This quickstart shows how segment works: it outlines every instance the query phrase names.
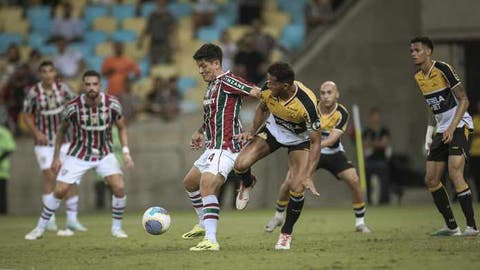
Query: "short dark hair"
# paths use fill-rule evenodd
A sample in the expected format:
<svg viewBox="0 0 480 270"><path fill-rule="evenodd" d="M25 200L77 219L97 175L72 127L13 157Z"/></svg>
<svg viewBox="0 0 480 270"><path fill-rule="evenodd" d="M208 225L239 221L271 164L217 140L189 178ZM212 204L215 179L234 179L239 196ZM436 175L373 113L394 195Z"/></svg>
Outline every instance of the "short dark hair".
<svg viewBox="0 0 480 270"><path fill-rule="evenodd" d="M100 81L101 77L100 73L94 70L87 70L82 76L82 81L87 77L97 77Z"/></svg>
<svg viewBox="0 0 480 270"><path fill-rule="evenodd" d="M55 66L53 62L49 60L45 60L43 61L39 64L38 71L42 71L40 70L44 67L51 66L53 68L55 68Z"/></svg>
<svg viewBox="0 0 480 270"><path fill-rule="evenodd" d="M271 64L268 69L267 71L271 76L275 76L277 80L278 81L284 83L293 84L293 83L295 79L295 73L292 68L288 63L284 62L276 62L272 64Z"/></svg>
<svg viewBox="0 0 480 270"><path fill-rule="evenodd" d="M410 43L417 43L417 42L421 43L431 49L432 53L434 49L434 47L433 43L431 39L425 36L419 36L421 37L416 37L411 40Z"/></svg>
<svg viewBox="0 0 480 270"><path fill-rule="evenodd" d="M213 62L215 60L219 60L221 64L222 63L223 53L220 47L216 45L211 43L208 43L203 45L197 50L193 56L193 59L197 61L201 60L205 60L209 62Z"/></svg>

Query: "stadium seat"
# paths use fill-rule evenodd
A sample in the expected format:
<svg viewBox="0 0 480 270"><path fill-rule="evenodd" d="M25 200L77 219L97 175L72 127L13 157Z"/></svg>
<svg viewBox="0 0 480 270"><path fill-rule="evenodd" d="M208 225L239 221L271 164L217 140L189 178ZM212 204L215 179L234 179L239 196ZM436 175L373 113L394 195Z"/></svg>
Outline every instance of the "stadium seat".
<svg viewBox="0 0 480 270"><path fill-rule="evenodd" d="M290 15L284 12L269 12L271 13L266 13L265 16L266 26L276 27L280 29L283 29L286 25L290 23L291 20Z"/></svg>
<svg viewBox="0 0 480 270"><path fill-rule="evenodd" d="M197 31L197 36L200 41L207 42L211 42L218 41L220 37L221 31L220 29L213 27L200 27Z"/></svg>
<svg viewBox="0 0 480 270"><path fill-rule="evenodd" d="M50 18L41 18L35 17L29 20L29 22L31 27L30 31L35 33L42 34L46 36L50 36L52 28L53 22Z"/></svg>
<svg viewBox="0 0 480 270"><path fill-rule="evenodd" d="M119 4L112 7L112 15L119 21L121 21L128 18L135 17L135 9L136 9L135 5L129 4Z"/></svg>
<svg viewBox="0 0 480 270"><path fill-rule="evenodd" d="M50 19L52 14L52 10L50 6L42 6L38 5L40 6L34 6L27 8L26 13L26 17L30 22L37 21L37 23L41 19Z"/></svg>
<svg viewBox="0 0 480 270"><path fill-rule="evenodd" d="M183 96L186 92L192 88L195 88L198 84L197 79L192 77L180 76L177 81L177 85L179 93Z"/></svg>
<svg viewBox="0 0 480 270"><path fill-rule="evenodd" d="M99 43L95 48L95 53L97 56L104 57L112 55L113 52L112 43L110 42Z"/></svg>
<svg viewBox="0 0 480 270"><path fill-rule="evenodd" d="M142 17L144 17L148 18L151 13L155 11L157 7L155 2L146 2L141 5L141 11L140 13Z"/></svg>
<svg viewBox="0 0 480 270"><path fill-rule="evenodd" d="M122 29L125 30L131 30L137 32L139 35L144 30L146 22L145 18L128 18L122 21Z"/></svg>
<svg viewBox="0 0 480 270"><path fill-rule="evenodd" d="M87 44L93 47L94 47L99 44L107 41L108 40L108 36L105 32L101 31L86 31L84 35L84 39Z"/></svg>
<svg viewBox="0 0 480 270"><path fill-rule="evenodd" d="M37 32L33 32L35 33L30 33L28 37L28 46L29 46L33 48L38 48L44 45L48 37L48 36L45 35Z"/></svg>
<svg viewBox="0 0 480 270"><path fill-rule="evenodd" d="M182 101L181 101L180 105L180 109L182 113L191 113L199 111L201 107L198 104L198 103L186 100Z"/></svg>
<svg viewBox="0 0 480 270"><path fill-rule="evenodd" d="M179 75L178 74L178 71L176 67L173 65L155 65L151 67L150 71L150 75L153 77L160 76L164 78L168 78Z"/></svg>
<svg viewBox="0 0 480 270"><path fill-rule="evenodd" d="M89 57L93 55L93 47L87 43L85 42L82 42L78 43L73 43L70 47L75 49L85 58Z"/></svg>
<svg viewBox="0 0 480 270"><path fill-rule="evenodd" d="M218 29L220 29L223 31L233 25L232 17L231 19L230 17L223 15L217 15L215 18L213 26Z"/></svg>
<svg viewBox="0 0 480 270"><path fill-rule="evenodd" d="M101 71L102 63L103 65L104 58L99 56L91 56L87 58L85 58L85 60L87 65L89 69L92 69L97 71Z"/></svg>
<svg viewBox="0 0 480 270"><path fill-rule="evenodd" d="M153 82L152 78L148 77L146 77L137 81L132 84L132 93L143 101L145 100L147 96L151 91L153 87Z"/></svg>
<svg viewBox="0 0 480 270"><path fill-rule="evenodd" d="M58 49L57 46L53 45L45 45L38 48L37 48L39 51L41 55L46 56L53 56L58 53Z"/></svg>
<svg viewBox="0 0 480 270"><path fill-rule="evenodd" d="M108 10L106 6L89 5L85 7L84 12L85 15L84 16L86 26L89 27L91 26L95 19L99 17L103 17L108 15Z"/></svg>
<svg viewBox="0 0 480 270"><path fill-rule="evenodd" d="M20 20L16 19L17 20L13 20L5 21L4 24L4 31L8 33L15 33L20 34L25 38L27 37L29 30L29 25L28 21L24 20Z"/></svg>
<svg viewBox="0 0 480 270"><path fill-rule="evenodd" d="M137 46L137 43L135 42L128 42L126 43L125 44L125 54L137 60L140 60L146 57L147 55L149 44L149 42L145 42L143 47L140 50Z"/></svg>
<svg viewBox="0 0 480 270"><path fill-rule="evenodd" d="M181 17L189 16L192 12L192 8L190 3L172 2L170 3L169 3L167 8L168 8L169 11L177 20L183 18Z"/></svg>
<svg viewBox="0 0 480 270"><path fill-rule="evenodd" d="M237 41L244 36L244 34L251 28L248 26L237 25L239 26L234 26L228 29L228 30L233 41Z"/></svg>
<svg viewBox="0 0 480 270"><path fill-rule="evenodd" d="M0 33L0 54L1 54L5 53L8 48L11 45L9 44L14 44L21 45L23 40L23 38L21 34L15 33Z"/></svg>
<svg viewBox="0 0 480 270"><path fill-rule="evenodd" d="M147 58L143 58L143 59L139 61L139 65L141 72L141 76L143 77L148 76L148 75L150 72L150 64L148 59Z"/></svg>
<svg viewBox="0 0 480 270"><path fill-rule="evenodd" d="M113 41L129 42L133 42L136 41L137 35L138 34L134 31L128 30L118 30L113 33L112 38Z"/></svg>
<svg viewBox="0 0 480 270"><path fill-rule="evenodd" d="M113 33L117 28L117 22L115 18L113 17L98 17L93 21L93 25L92 26L93 30L102 31L107 33L108 34L113 34Z"/></svg>
<svg viewBox="0 0 480 270"><path fill-rule="evenodd" d="M280 39L280 43L287 48L294 51L299 49L302 45L305 37L305 26L302 24L292 24L287 26L286 26L283 31L282 35Z"/></svg>

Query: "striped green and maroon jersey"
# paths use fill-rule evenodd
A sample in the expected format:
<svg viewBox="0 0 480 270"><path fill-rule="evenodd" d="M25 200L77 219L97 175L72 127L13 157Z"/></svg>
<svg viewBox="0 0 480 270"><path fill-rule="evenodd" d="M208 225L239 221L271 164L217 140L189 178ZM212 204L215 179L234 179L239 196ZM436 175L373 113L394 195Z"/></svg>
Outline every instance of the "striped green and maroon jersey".
<svg viewBox="0 0 480 270"><path fill-rule="evenodd" d="M247 82L243 79L228 72L218 76L214 81L209 83L203 100L204 112L204 121L203 126L206 136L207 148L214 149L228 149L233 152L239 152L242 146L240 142L234 140L234 136L240 134L242 130L239 114L241 108L243 96L249 95L254 85Z"/></svg>
<svg viewBox="0 0 480 270"><path fill-rule="evenodd" d="M75 98L74 94L69 87L69 86L62 82L58 81L52 84L52 90L48 95L40 82L28 89L23 106L23 112L33 114L35 126L47 137L49 146L53 146L55 141L55 137L61 122L62 112L68 102ZM64 142L69 142L71 138L69 133L67 132Z"/></svg>
<svg viewBox="0 0 480 270"><path fill-rule="evenodd" d="M85 95L81 95L67 104L64 113L64 120L68 121L73 127L73 136L71 144L67 154L86 161L98 161L110 153L112 153L113 148L112 129L113 124L122 117L122 108L120 103L116 97L107 94L101 93L101 102L95 107L88 107L85 103Z"/></svg>

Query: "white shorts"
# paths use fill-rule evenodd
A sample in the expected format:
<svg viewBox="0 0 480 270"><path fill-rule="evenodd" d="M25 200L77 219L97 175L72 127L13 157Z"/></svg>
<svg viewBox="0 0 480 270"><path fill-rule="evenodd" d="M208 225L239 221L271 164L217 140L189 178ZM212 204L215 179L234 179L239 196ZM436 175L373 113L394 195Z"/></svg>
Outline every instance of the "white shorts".
<svg viewBox="0 0 480 270"><path fill-rule="evenodd" d="M201 173L208 172L216 175L219 173L226 179L231 170L233 169L234 163L239 153L233 153L229 150L213 149L206 149L204 153L195 161L193 165L199 169Z"/></svg>
<svg viewBox="0 0 480 270"><path fill-rule="evenodd" d="M52 146L40 146L38 145L34 147L34 151L36 156L37 162L41 170L46 170L51 168L51 166L53 159L54 151L54 147ZM60 160L63 162L67 154L70 144L71 143L65 143L61 145L60 152Z"/></svg>
<svg viewBox="0 0 480 270"><path fill-rule="evenodd" d="M95 169L98 175L105 177L116 174L122 174L119 163L117 159L113 153L110 153L102 159L97 161L85 161L72 156L67 156L63 163L61 168L57 177L57 181L64 182L70 184L79 184L83 176L87 171L91 169Z"/></svg>

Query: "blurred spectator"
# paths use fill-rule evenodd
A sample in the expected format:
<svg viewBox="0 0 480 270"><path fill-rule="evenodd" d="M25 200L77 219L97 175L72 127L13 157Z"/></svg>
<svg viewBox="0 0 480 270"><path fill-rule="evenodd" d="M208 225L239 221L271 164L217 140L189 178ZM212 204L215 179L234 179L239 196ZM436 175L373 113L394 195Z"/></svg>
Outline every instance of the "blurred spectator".
<svg viewBox="0 0 480 270"><path fill-rule="evenodd" d="M326 23L330 21L333 15L332 5L330 0L310 0L305 8L305 15L307 26L307 33L311 32L314 28L318 26Z"/></svg>
<svg viewBox="0 0 480 270"><path fill-rule="evenodd" d="M29 54L28 65L32 74L34 75L35 80L39 80L40 79L39 66L42 60L42 57L38 49L31 49L30 53Z"/></svg>
<svg viewBox="0 0 480 270"><path fill-rule="evenodd" d="M152 113L157 114L165 121L171 121L179 114L180 110L180 104L181 98L176 85L177 81L176 78L170 78L168 81L161 77L156 77L154 83L152 91L149 93L147 103L147 110Z"/></svg>
<svg viewBox="0 0 480 270"><path fill-rule="evenodd" d="M223 54L222 67L224 71L232 70L234 63L234 58L238 50L238 48L236 44L232 39L230 33L226 29L221 35L220 39L220 43L219 46L221 47Z"/></svg>
<svg viewBox="0 0 480 270"><path fill-rule="evenodd" d="M258 20L261 19L261 12L263 8L263 0L238 0L238 16L239 14L238 23L241 24L246 25L250 25L254 20Z"/></svg>
<svg viewBox="0 0 480 270"><path fill-rule="evenodd" d="M167 9L167 0L157 0L157 10L148 16L146 27L140 36L137 44L140 49L143 45L144 39L147 35L150 36L149 58L151 64L170 63L172 59L172 50L175 46L173 37L176 30L176 22L174 17Z"/></svg>
<svg viewBox="0 0 480 270"><path fill-rule="evenodd" d="M389 165L388 160L391 156L390 137L390 132L382 123L380 110L374 107L370 109L367 127L366 128L363 133L364 151L365 157L367 184L367 198L369 203L376 203L376 199L378 196L378 204L384 204L389 203L390 197ZM378 182L372 180L374 175L375 175Z"/></svg>
<svg viewBox="0 0 480 270"><path fill-rule="evenodd" d="M7 83L4 87L2 93L8 115L7 122L8 127L13 131L15 135L20 135L21 132L17 124L19 113L21 112L25 95L25 88L30 85L36 82L34 76L31 72L30 67L26 64L21 64L15 71L9 79Z"/></svg>
<svg viewBox="0 0 480 270"><path fill-rule="evenodd" d="M252 30L245 35L252 37L255 50L261 53L264 59L268 61L272 52L275 47L279 49L287 55L289 50L284 47L271 35L263 30L263 26L264 26L262 21L258 19L252 21Z"/></svg>
<svg viewBox="0 0 480 270"><path fill-rule="evenodd" d="M68 44L66 40L61 38L57 41L58 53L55 57L54 55L53 61L61 77L66 78L74 78L78 76L83 69L84 69L85 65L82 54L76 50L72 48L68 48Z"/></svg>
<svg viewBox="0 0 480 270"><path fill-rule="evenodd" d="M113 45L113 49L114 55L106 58L103 63L102 68L102 74L107 78L108 82L108 93L119 97L123 94L129 92L129 77L134 76L134 78L138 78L141 74L140 69L138 65L135 60L125 55L124 54L124 44L121 42L115 42Z"/></svg>
<svg viewBox="0 0 480 270"><path fill-rule="evenodd" d="M469 168L475 184L477 196L477 201L480 202L480 101L477 101L476 112L473 116L474 131L472 137L470 153L471 156L469 162Z"/></svg>
<svg viewBox="0 0 480 270"><path fill-rule="evenodd" d="M20 50L17 44L12 44L7 48L6 59L4 60L2 59L0 63L0 69L1 83L0 83L2 86L6 84L12 75L21 64L22 64L21 59Z"/></svg>
<svg viewBox="0 0 480 270"><path fill-rule="evenodd" d="M217 11L217 7L213 1L209 0L193 0L195 3L193 7L193 21L192 19L194 33L196 33L199 27L206 26L210 26L213 22Z"/></svg>
<svg viewBox="0 0 480 270"><path fill-rule="evenodd" d="M52 35L50 41L56 42L59 39L64 39L69 42L79 41L82 40L84 32L84 24L80 19L72 17L72 6L70 2L65 2L62 4L63 10L62 16L57 15L53 21L52 30Z"/></svg>
<svg viewBox="0 0 480 270"><path fill-rule="evenodd" d="M9 129L4 126L4 123L1 123L0 126L0 215L4 215L8 213L7 198L7 189L8 180L10 177L10 159L11 153L15 150L16 146L15 141Z"/></svg>
<svg viewBox="0 0 480 270"><path fill-rule="evenodd" d="M239 46L240 46L238 53L235 55L234 62L234 73L241 77L246 78L249 82L257 84L261 82L264 78L266 73L265 60L262 54L255 49L254 41L250 34L241 39Z"/></svg>

